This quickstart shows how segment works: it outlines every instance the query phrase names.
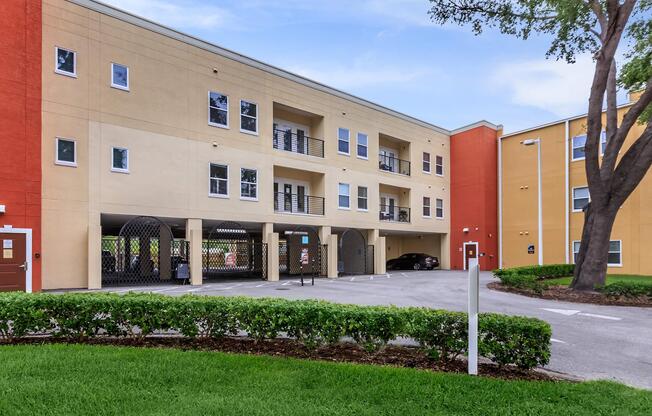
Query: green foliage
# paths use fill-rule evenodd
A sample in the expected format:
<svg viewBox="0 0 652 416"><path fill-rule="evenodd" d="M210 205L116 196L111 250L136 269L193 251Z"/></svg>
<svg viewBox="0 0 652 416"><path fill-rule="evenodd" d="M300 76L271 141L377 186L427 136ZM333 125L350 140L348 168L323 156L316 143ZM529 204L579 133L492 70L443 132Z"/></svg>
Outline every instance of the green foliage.
<svg viewBox="0 0 652 416"><path fill-rule="evenodd" d="M625 55L628 60L622 67L618 81L620 86L629 91L638 91L646 88L647 84L652 77L652 20L649 15L652 8L652 2L647 1L647 6L640 7L649 13L646 17L642 11L638 13L635 20L628 29L628 36L630 40L630 46ZM639 117L638 122L644 125L652 120L652 104L651 102Z"/></svg>
<svg viewBox="0 0 652 416"><path fill-rule="evenodd" d="M493 271L494 276L502 279L503 276L510 275L533 275L541 279L545 279L570 276L573 276L574 264L550 264L541 266L537 265L517 267L504 269L498 269Z"/></svg>
<svg viewBox="0 0 652 416"><path fill-rule="evenodd" d="M596 289L608 296L617 297L626 297L630 298L646 296L652 299L652 283L644 282L639 282L619 281L621 282L609 283L602 287Z"/></svg>
<svg viewBox="0 0 652 416"><path fill-rule="evenodd" d="M345 305L313 300L296 301L274 298L218 297L182 296L177 297L149 294L66 294L62 295L10 293L0 295L0 338L9 339L41 334L76 340L104 336L137 338L170 331L192 338L210 337L215 338L243 333L259 341L286 335L312 348L322 344L334 344L344 338L352 340L369 351L375 350L398 338L412 338L433 357L447 361L465 353L467 348L467 317L463 313L421 308ZM502 365L512 364L525 369L547 364L550 354L550 328L547 323L533 319L483 313L480 317L480 350L482 355Z"/></svg>

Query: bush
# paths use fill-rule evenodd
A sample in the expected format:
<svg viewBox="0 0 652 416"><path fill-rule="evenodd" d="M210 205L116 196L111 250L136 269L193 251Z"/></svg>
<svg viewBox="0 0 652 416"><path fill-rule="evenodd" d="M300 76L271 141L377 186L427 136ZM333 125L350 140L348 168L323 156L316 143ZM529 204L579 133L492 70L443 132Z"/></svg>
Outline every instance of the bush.
<svg viewBox="0 0 652 416"><path fill-rule="evenodd" d="M501 279L507 275L534 275L541 279L547 279L572 276L574 271L574 264L549 264L551 265L546 265L538 266L540 265L518 267L503 269L498 269L493 271L494 276Z"/></svg>
<svg viewBox="0 0 652 416"><path fill-rule="evenodd" d="M401 338L413 339L432 357L442 360L450 360L467 352L467 317L465 313L419 308L345 305L313 300L291 300L267 298L185 296L181 297L147 294L66 294L62 295L11 293L0 295L0 337L7 340L40 334L76 340L102 336L142 338L154 334L171 331L189 338L216 338L244 333L258 341L284 336L293 338L310 348L323 344L337 343L345 336L370 351L380 348L389 342ZM492 314L481 314L479 322L479 352L485 357L501 365L511 364L523 368L531 368L549 363L551 330L547 323L535 319Z"/></svg>
<svg viewBox="0 0 652 416"><path fill-rule="evenodd" d="M620 282L610 283L596 289L599 291L608 296L617 297L625 297L632 298L646 296L652 299L652 283L638 282L632 282L622 281Z"/></svg>

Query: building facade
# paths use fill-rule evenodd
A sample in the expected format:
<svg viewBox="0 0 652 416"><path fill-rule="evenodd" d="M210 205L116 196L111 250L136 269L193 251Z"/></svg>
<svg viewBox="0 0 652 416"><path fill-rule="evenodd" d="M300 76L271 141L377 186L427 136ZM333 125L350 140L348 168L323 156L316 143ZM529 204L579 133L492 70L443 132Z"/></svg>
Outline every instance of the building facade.
<svg viewBox="0 0 652 416"><path fill-rule="evenodd" d="M579 248L584 218L583 209L590 199L585 172L584 155L584 143L586 139L586 115L562 120L523 131L502 136L499 141L500 177L501 267L511 267L538 263L540 255L544 264L561 263L573 263ZM652 264L647 253L652 247L647 235L652 231L652 176L648 174L620 209L613 228L609 256L609 273L652 275ZM644 129L643 125L635 124L627 138L621 152L622 156ZM620 119L638 96L630 93L630 103L620 107L618 113ZM541 197L539 197L539 168L541 173ZM539 227L539 212L541 212L542 228ZM607 138L603 135L602 150ZM541 157L537 158L539 144ZM541 242L539 242L539 230L541 230Z"/></svg>
<svg viewBox="0 0 652 416"><path fill-rule="evenodd" d="M12 41L3 36L6 50L19 49L25 69L2 78L18 92L30 113L10 116L16 128L30 127L19 135L7 133L2 142L17 157L4 167L0 201L7 209L0 215L7 228L31 230L31 253L25 253L25 269L33 270L31 290L67 288L96 288L112 284L159 283L187 277L196 285L210 277L241 273L274 280L283 274L311 273L333 277L343 273L385 273L385 260L414 252L438 257L441 268L449 268L459 252L451 256L452 184L451 141L455 133L480 140L498 127L485 121L453 132L132 15L92 0L23 0L4 15L5 29L16 33ZM26 173L18 185L16 171Z"/></svg>

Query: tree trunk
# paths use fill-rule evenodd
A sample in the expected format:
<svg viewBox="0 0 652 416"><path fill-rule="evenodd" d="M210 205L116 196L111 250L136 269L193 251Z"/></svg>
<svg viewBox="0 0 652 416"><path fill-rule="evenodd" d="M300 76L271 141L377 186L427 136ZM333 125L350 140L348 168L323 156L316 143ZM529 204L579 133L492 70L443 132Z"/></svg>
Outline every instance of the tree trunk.
<svg viewBox="0 0 652 416"><path fill-rule="evenodd" d="M611 231L615 220L617 210L613 210L608 207L596 207L589 204L586 210L581 244L577 259L575 263L574 276L570 286L573 289L583 291L591 291L595 290L596 286L601 286L605 284Z"/></svg>

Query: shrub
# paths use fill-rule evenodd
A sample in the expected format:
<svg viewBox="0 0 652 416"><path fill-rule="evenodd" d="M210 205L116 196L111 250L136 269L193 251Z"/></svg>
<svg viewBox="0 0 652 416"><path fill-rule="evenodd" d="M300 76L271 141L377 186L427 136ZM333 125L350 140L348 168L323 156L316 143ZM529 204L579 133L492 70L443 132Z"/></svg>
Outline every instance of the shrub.
<svg viewBox="0 0 652 416"><path fill-rule="evenodd" d="M541 266L537 265L517 267L504 269L498 269L493 271L494 276L501 279L505 276L510 275L534 275L541 279L548 279L562 277L572 276L574 271L574 264L551 264Z"/></svg>
<svg viewBox="0 0 652 416"><path fill-rule="evenodd" d="M606 295L614 297L626 297L631 298L645 296L652 298L652 283L638 282L634 282L620 281L622 282L609 283L601 287L596 289Z"/></svg>
<svg viewBox="0 0 652 416"><path fill-rule="evenodd" d="M41 334L72 339L81 339L104 336L141 338L161 332L172 331L189 338L211 337L216 338L244 333L258 341L284 336L293 338L310 348L326 343L337 343L345 336L370 351L380 348L389 342L401 338L413 339L433 358L451 360L467 351L467 317L464 313L422 308L400 308L389 306L369 306L345 305L313 300L296 301L271 298L221 297L205 297L188 295L181 297L147 294L66 294L62 295L11 293L0 295L0 338L9 339ZM479 322L479 351L485 357L501 365L513 364L524 369L547 364L550 354L550 328L547 323L534 319L492 314L481 314Z"/></svg>

